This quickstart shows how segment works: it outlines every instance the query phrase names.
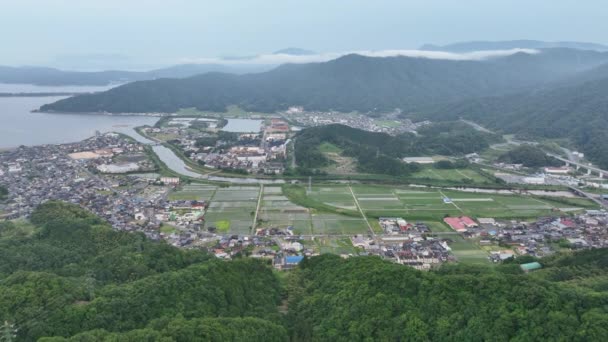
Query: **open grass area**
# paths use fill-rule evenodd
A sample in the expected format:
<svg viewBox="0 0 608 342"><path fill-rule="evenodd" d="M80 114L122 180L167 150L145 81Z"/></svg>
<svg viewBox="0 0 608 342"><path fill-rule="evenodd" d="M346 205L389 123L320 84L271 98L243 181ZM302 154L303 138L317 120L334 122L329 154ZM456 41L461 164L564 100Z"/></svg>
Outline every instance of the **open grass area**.
<svg viewBox="0 0 608 342"><path fill-rule="evenodd" d="M323 143L319 145L319 150L323 153L341 153L342 151L343 150L339 147L331 143L325 142L323 142Z"/></svg>
<svg viewBox="0 0 608 342"><path fill-rule="evenodd" d="M472 241L466 240L459 235L452 235L449 237L452 241L447 244L452 248L452 252L459 262L473 264L488 264L489 262L488 258L489 254L485 251L481 249Z"/></svg>
<svg viewBox="0 0 608 342"><path fill-rule="evenodd" d="M379 126L384 127L391 128L398 127L402 124L398 121L394 120L375 120L374 123Z"/></svg>
<svg viewBox="0 0 608 342"><path fill-rule="evenodd" d="M483 183L489 179L472 169L437 169L430 166L426 166L421 170L411 175L412 178L427 179L433 179L443 181L461 181L465 183Z"/></svg>
<svg viewBox="0 0 608 342"><path fill-rule="evenodd" d="M165 234L168 235L175 233L177 231L176 227L173 226L169 224L164 223L160 228L160 232Z"/></svg>
<svg viewBox="0 0 608 342"><path fill-rule="evenodd" d="M336 238L334 237L315 237L315 239L308 245L318 250L319 253L324 254L330 253L331 254L335 254L356 255L359 251L359 249L355 248L349 238L345 237Z"/></svg>

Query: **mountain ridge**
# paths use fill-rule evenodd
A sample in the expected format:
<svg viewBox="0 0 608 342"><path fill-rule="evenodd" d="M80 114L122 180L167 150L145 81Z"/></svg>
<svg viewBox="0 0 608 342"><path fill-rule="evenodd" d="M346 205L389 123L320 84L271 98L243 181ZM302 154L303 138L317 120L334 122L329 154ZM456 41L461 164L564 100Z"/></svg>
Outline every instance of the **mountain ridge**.
<svg viewBox="0 0 608 342"><path fill-rule="evenodd" d="M137 82L92 95L83 95L42 106L41 111L82 112L174 112L182 108L196 107L202 110L224 111L228 105L237 105L247 110L272 112L286 109L290 106L303 106L306 110L371 111L393 110L398 107L408 112L436 102L452 102L468 98L492 96L514 92L559 80L608 62L608 53L562 49L546 49L537 54L518 53L510 56L477 61L471 60L446 60L415 57L369 57L351 54L327 62L303 64L286 64L269 71L254 74L232 75L221 73L209 73L178 80L163 79Z"/></svg>

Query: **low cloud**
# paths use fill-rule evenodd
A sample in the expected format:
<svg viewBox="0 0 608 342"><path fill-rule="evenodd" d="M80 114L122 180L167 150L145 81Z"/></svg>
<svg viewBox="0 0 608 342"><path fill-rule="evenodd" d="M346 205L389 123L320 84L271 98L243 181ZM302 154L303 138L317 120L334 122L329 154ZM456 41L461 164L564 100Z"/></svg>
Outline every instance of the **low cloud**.
<svg viewBox="0 0 608 342"><path fill-rule="evenodd" d="M516 48L518 49L500 50L493 50L479 51L464 53L457 53L441 51L411 50L364 50L304 55L274 54L264 54L249 58L235 59L209 58L182 58L179 63L210 64L225 64L229 65L248 64L273 65L292 63L296 64L320 62L326 62L350 54L355 54L372 57L393 57L397 56L449 60L482 60L490 58L509 56L518 53L537 54L539 50Z"/></svg>

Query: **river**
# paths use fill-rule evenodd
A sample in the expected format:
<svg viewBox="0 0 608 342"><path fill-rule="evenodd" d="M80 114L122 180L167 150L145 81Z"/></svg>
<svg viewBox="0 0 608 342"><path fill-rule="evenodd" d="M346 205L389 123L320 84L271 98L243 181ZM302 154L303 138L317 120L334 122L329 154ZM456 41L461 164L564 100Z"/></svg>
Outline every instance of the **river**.
<svg viewBox="0 0 608 342"><path fill-rule="evenodd" d="M96 131L103 132L119 132L130 136L143 143L152 144L154 143L135 132L134 127L145 125L153 125L158 119L157 117L80 114L31 113L31 111L38 108L44 104L60 100L66 97L54 97L0 97L0 150L17 147L21 145L31 146L47 144L60 144L81 141L94 135ZM246 178L211 176L205 176L190 170L184 162L168 148L158 145L153 147L154 151L167 166L176 173L186 176L213 181L250 184L283 184L284 180ZM0 92L62 92L66 91L83 92L102 91L111 87L45 87L29 85L14 85L0 84ZM229 131L242 132L259 131L262 120L234 119L229 119Z"/></svg>

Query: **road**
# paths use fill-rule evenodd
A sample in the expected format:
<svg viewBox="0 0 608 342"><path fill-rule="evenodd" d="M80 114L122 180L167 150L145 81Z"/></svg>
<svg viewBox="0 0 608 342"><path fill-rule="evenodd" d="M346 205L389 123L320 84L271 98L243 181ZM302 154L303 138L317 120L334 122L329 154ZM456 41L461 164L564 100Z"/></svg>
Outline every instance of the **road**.
<svg viewBox="0 0 608 342"><path fill-rule="evenodd" d="M377 244L379 243L377 236L369 222L364 212L361 207L360 208L359 202L353 191L351 186L349 184L349 189L354 200L356 206L358 210L364 219L367 225L369 230Z"/></svg>
<svg viewBox="0 0 608 342"><path fill-rule="evenodd" d="M466 120L461 118L460 121L465 123L471 126L477 130L482 132L489 133L494 133L494 132L472 121Z"/></svg>
<svg viewBox="0 0 608 342"><path fill-rule="evenodd" d="M260 184L260 188L259 195L257 203L256 209L253 220L251 231L251 235L255 235L255 229L257 225L257 219L261 204L263 196L264 189L264 185L262 184Z"/></svg>
<svg viewBox="0 0 608 342"><path fill-rule="evenodd" d="M573 160L564 158L558 155L552 154L553 153L548 153L546 154L566 163L578 166L585 169L590 170L599 174L608 175L608 171L592 166L582 163L574 161Z"/></svg>

